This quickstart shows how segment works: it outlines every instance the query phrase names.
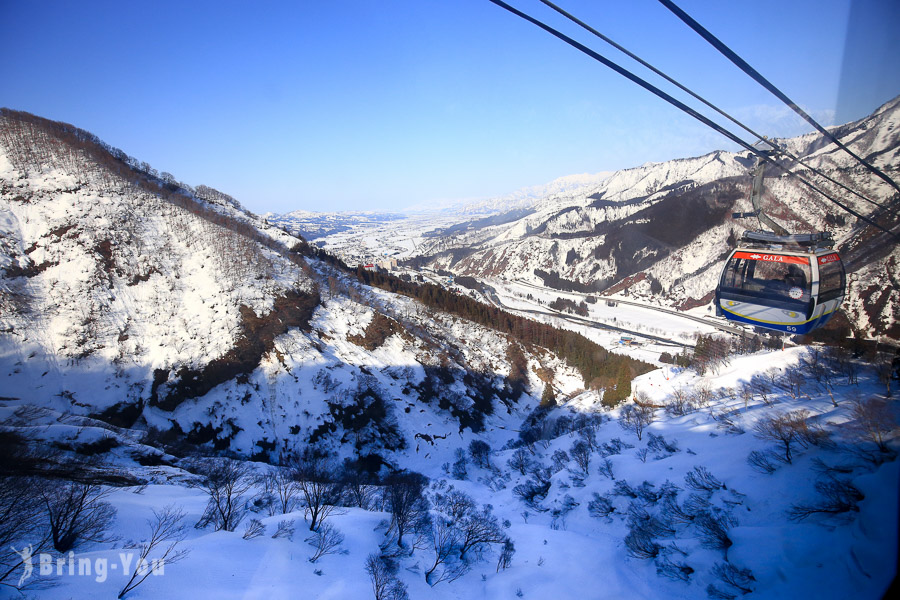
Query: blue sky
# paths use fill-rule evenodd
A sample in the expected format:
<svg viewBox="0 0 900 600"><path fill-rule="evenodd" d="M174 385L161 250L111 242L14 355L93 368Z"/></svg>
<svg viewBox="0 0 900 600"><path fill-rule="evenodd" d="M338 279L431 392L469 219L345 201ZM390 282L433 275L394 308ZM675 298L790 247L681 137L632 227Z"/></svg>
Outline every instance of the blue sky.
<svg viewBox="0 0 900 600"><path fill-rule="evenodd" d="M569 174L610 170L732 147L718 135L585 56L485 0L344 0L277 2L125 2L0 0L0 105L72 123L191 185L206 184L234 196L255 212L305 210L392 210L440 200L492 197ZM890 0L760 0L756 2L681 0L678 4L826 125L862 117L899 93L900 3ZM806 132L809 128L654 0L557 0L560 5L766 135L786 136ZM514 0L510 3L552 24L619 62L615 51L560 18L536 0Z"/></svg>

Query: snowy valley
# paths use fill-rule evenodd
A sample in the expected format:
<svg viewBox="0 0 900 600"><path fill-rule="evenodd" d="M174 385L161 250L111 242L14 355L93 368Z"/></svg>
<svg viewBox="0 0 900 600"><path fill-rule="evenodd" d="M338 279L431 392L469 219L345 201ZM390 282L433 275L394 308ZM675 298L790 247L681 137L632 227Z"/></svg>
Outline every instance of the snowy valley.
<svg viewBox="0 0 900 600"><path fill-rule="evenodd" d="M865 253L868 233L774 177L767 183L783 217L800 229L833 225L836 239L856 259L844 324L856 337L830 346L735 334L707 308L735 222L727 215L746 206L746 156L724 153L565 180L494 203L419 215L254 215L222 191L186 185L75 127L4 109L0 120L0 597L60 598L413 598L880 598L896 576L898 515L897 364L898 248L889 244ZM839 129L888 171L897 168L897 99L866 120ZM783 142L846 182L859 183L864 177L810 136ZM880 185L861 186L892 208L900 201ZM393 274L362 265L388 258L398 261Z"/></svg>

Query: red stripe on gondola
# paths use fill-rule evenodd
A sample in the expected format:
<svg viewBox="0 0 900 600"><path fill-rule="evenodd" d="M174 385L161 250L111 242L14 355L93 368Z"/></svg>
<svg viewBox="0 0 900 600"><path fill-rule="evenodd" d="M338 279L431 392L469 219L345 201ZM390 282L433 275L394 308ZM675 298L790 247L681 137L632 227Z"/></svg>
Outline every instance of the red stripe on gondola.
<svg viewBox="0 0 900 600"><path fill-rule="evenodd" d="M734 258L752 260L758 260L766 262L773 262L789 264L796 264L809 265L809 258L807 257L768 253L762 252L745 252L741 251L734 254ZM838 257L835 253L833 256Z"/></svg>
<svg viewBox="0 0 900 600"><path fill-rule="evenodd" d="M833 253L831 254L823 255L817 259L819 264L824 264L836 262L840 262L841 259L837 253Z"/></svg>

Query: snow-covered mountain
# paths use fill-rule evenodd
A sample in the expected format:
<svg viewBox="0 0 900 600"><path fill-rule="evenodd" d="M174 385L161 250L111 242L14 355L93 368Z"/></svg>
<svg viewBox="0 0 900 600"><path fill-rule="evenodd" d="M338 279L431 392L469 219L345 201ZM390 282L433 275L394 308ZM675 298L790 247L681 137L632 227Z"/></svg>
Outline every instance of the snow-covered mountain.
<svg viewBox="0 0 900 600"><path fill-rule="evenodd" d="M731 213L749 211L750 168L755 160L747 152L733 153L718 151L704 156L643 165L604 176L602 181L550 194L529 203L527 212L497 221L482 220L444 229L418 245L419 263L458 274L510 281L515 280L561 289L599 292L627 290L631 294L653 296L672 307L690 307L709 303L725 256L741 231L759 227L754 220L734 220ZM854 273L845 310L853 327L863 335L882 334L898 337L900 299L895 272L900 253L897 243L882 234L872 238L874 230L781 171L769 167L763 201L768 213L792 232L830 231ZM900 195L818 134L774 141L813 166L877 203L878 207L823 180L803 166L788 165L857 212L882 220L883 226L896 227ZM833 129L846 145L895 179L900 178L900 98L886 104L868 118Z"/></svg>
<svg viewBox="0 0 900 600"><path fill-rule="evenodd" d="M503 196L474 200L449 201L437 204L432 203L410 206L402 212L406 213L442 213L468 219L512 212L528 210L541 200L550 196L578 191L583 188L598 184L612 174L611 172L600 172L569 175L557 178L546 184L525 187Z"/></svg>
<svg viewBox="0 0 900 600"><path fill-rule="evenodd" d="M204 186L193 189L105 145L85 131L6 110L0 118L0 222L2 289L0 356L4 397L22 399L60 412L92 415L126 427L136 426L210 447L272 459L313 442L334 452L409 465L449 437L510 429L536 405L545 385L536 372L554 372L553 384L564 394L586 385L577 371L548 351L523 345L524 380L510 387L512 339L489 328L426 307L412 299L363 286L353 275L296 250L306 244L245 210L233 198Z"/></svg>

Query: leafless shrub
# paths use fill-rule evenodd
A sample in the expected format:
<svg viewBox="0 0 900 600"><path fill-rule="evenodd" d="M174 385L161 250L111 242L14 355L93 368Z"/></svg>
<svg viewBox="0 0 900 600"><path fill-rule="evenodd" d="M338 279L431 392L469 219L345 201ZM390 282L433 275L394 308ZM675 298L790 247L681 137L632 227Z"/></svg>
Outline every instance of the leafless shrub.
<svg viewBox="0 0 900 600"><path fill-rule="evenodd" d="M601 445L600 450L600 456L605 457L621 454L624 449L629 449L634 448L634 445L624 442L618 438L613 438L608 442Z"/></svg>
<svg viewBox="0 0 900 600"><path fill-rule="evenodd" d="M656 435L651 432L648 432L648 439L647 446L651 451L670 454L676 453L680 451L677 441L675 440L668 442L663 435Z"/></svg>
<svg viewBox="0 0 900 600"><path fill-rule="evenodd" d="M692 523L696 515L683 508L678 502L676 496L668 496L663 501L661 510L661 514L672 524L688 524Z"/></svg>
<svg viewBox="0 0 900 600"><path fill-rule="evenodd" d="M853 473L854 469L854 465L829 465L820 458L817 457L811 460L811 466L812 470L822 475L830 477L841 475L849 475Z"/></svg>
<svg viewBox="0 0 900 600"><path fill-rule="evenodd" d="M714 585L715 584L710 583L706 588L707 596L715 600L734 600L736 597L736 595L721 589Z"/></svg>
<svg viewBox="0 0 900 600"><path fill-rule="evenodd" d="M756 471L766 474L770 474L777 470L777 466L772 461L770 457L771 455L770 451L751 451L747 460L748 464Z"/></svg>
<svg viewBox="0 0 900 600"><path fill-rule="evenodd" d="M743 403L745 409L747 409L754 396L754 391L752 385L747 382L741 382L738 393L740 398Z"/></svg>
<svg viewBox="0 0 900 600"><path fill-rule="evenodd" d="M793 520L802 520L814 514L825 514L834 515L859 511L858 503L864 499L862 492L846 479L831 478L816 482L815 489L820 495L813 503L793 505L787 515Z"/></svg>
<svg viewBox="0 0 900 600"><path fill-rule="evenodd" d="M314 554L309 558L309 562L314 563L324 555L329 554L337 553L344 541L344 536L332 523L320 522L319 526L305 541L314 548Z"/></svg>
<svg viewBox="0 0 900 600"><path fill-rule="evenodd" d="M643 559L653 559L660 555L662 548L659 544L654 541L649 533L642 529L632 529L626 536L624 541L627 553L633 557Z"/></svg>
<svg viewBox="0 0 900 600"><path fill-rule="evenodd" d="M243 535L243 539L248 540L259 537L265 534L265 526L259 519L252 519L248 522Z"/></svg>
<svg viewBox="0 0 900 600"><path fill-rule="evenodd" d="M599 518L604 518L608 517L615 512L615 507L611 500L608 496L602 496L595 492L593 494L593 498L588 504L588 511L591 516Z"/></svg>
<svg viewBox="0 0 900 600"><path fill-rule="evenodd" d="M635 491L639 498L646 504L651 505L657 503L665 495L671 494L673 495L677 493L677 487L667 481L658 489L651 483L645 480Z"/></svg>
<svg viewBox="0 0 900 600"><path fill-rule="evenodd" d="M703 381L694 387L689 399L690 404L694 407L695 410L708 407L714 398L716 396L707 382Z"/></svg>
<svg viewBox="0 0 900 600"><path fill-rule="evenodd" d="M692 471L688 472L685 476L685 484L693 490L711 492L725 488L725 485L719 480L707 469L703 466L695 466Z"/></svg>
<svg viewBox="0 0 900 600"><path fill-rule="evenodd" d="M141 584L154 570L158 571L161 566L166 566L177 563L186 557L190 551L186 549L178 549L178 545L184 539L185 531L183 520L186 513L181 509L169 504L159 512L153 511L154 518L148 521L151 533L149 540L141 543L138 547L140 551L135 567L128 582L120 591L118 595L120 599ZM159 548L166 547L159 556L151 557Z"/></svg>
<svg viewBox="0 0 900 600"><path fill-rule="evenodd" d="M738 590L743 594L748 594L753 591L751 584L756 581L752 573L749 569L741 568L729 562L718 563L713 567L712 572L720 581Z"/></svg>
<svg viewBox="0 0 900 600"><path fill-rule="evenodd" d="M770 407L773 403L772 388L772 383L766 378L758 374L751 377L750 388L753 395L759 396L763 403Z"/></svg>
<svg viewBox="0 0 900 600"><path fill-rule="evenodd" d="M658 497L660 500L664 500L668 498L674 498L683 489L678 486L667 479L660 485L658 493Z"/></svg>
<svg viewBox="0 0 900 600"><path fill-rule="evenodd" d="M733 545L733 541L729 537L728 533L731 528L737 525L737 521L730 513L724 512L715 513L710 511L705 511L698 514L693 521L702 545L708 549L722 550L727 561L728 549Z"/></svg>
<svg viewBox="0 0 900 600"><path fill-rule="evenodd" d="M635 490L629 485L627 481L623 480L618 480L615 484L611 493L615 495L631 498L637 498L637 494Z"/></svg>
<svg viewBox="0 0 900 600"><path fill-rule="evenodd" d="M674 535L675 531L670 524L660 520L657 516L650 513L642 503L638 502L631 502L628 509L627 518L628 525L633 531L639 529L644 531L652 537L669 536Z"/></svg>
<svg viewBox="0 0 900 600"><path fill-rule="evenodd" d="M693 493L688 495L688 497L684 502L683 506L685 511L695 516L705 511L710 510L711 505L708 494L699 494Z"/></svg>
<svg viewBox="0 0 900 600"><path fill-rule="evenodd" d="M292 539L295 530L294 527L294 519L288 520L281 520L278 524L275 532L272 536L273 539L283 538Z"/></svg>
<svg viewBox="0 0 900 600"><path fill-rule="evenodd" d="M661 556L656 560L657 575L674 580L688 582L691 576L695 570L684 562L674 562L665 556Z"/></svg>

